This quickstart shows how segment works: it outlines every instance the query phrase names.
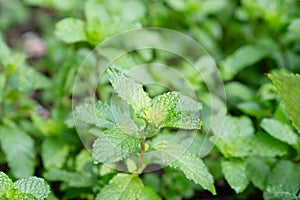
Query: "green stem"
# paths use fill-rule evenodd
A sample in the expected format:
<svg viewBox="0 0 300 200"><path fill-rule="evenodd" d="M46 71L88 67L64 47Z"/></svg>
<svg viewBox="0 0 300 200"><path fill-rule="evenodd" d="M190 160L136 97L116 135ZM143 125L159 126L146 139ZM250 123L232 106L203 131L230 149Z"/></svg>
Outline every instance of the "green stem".
<svg viewBox="0 0 300 200"><path fill-rule="evenodd" d="M2 117L0 118L4 119L6 114L5 107L5 98L6 94L5 93L1 103L1 109ZM6 78L3 86L3 92L6 93L7 91L8 81Z"/></svg>
<svg viewBox="0 0 300 200"><path fill-rule="evenodd" d="M140 155L139 170L141 174L143 170L144 160L145 152L145 148L146 138L144 137L141 142L141 151Z"/></svg>

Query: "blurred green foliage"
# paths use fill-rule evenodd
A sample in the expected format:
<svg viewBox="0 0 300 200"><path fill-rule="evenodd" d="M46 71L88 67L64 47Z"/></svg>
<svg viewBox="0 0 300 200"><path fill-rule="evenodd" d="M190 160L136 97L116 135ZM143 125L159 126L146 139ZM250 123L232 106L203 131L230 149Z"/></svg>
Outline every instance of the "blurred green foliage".
<svg viewBox="0 0 300 200"><path fill-rule="evenodd" d="M268 200L287 199L299 199L300 180L299 171L300 150L299 135L300 108L299 93L299 75L290 75L300 72L300 4L298 0L132 0L125 1L116 0L0 0L0 154L0 168L14 180L35 175L44 178L51 186L51 193L48 199L93 199L110 184L118 183L121 179L130 180L133 186L146 185L140 192L145 199L157 199L161 198L171 200L204 198L210 196L201 188L185 178L184 174L175 169L163 168L160 172L146 173L141 176L143 184L130 175L115 176L117 172L104 165L94 165L92 156L84 147L76 132L72 114L72 89L75 77L79 67L89 53L97 44L114 35L133 28L146 27L160 27L173 29L187 34L200 43L215 60L220 70L225 85L228 113L221 138L211 137L212 141L219 141L213 151L203 159L215 179L218 198L227 197L234 199L255 199L262 198ZM209 93L203 79L186 62L174 60L171 54L160 51L140 51L122 57L115 62L123 68L127 69L138 64L156 62L172 66L186 77L203 105L203 112L204 130L208 129L206 121L212 108L208 99ZM107 80L103 80L101 87L95 92L105 101L109 99L112 89ZM152 97L167 91L166 88L147 85L146 90ZM198 155L203 136L200 132L189 150ZM169 79L162 70L151 72L159 79ZM30 49L37 46L45 49L33 54ZM27 32L34 33L34 40L25 36ZM167 85L176 89L176 84L170 80ZM166 130L166 135L171 134L173 130Z"/></svg>

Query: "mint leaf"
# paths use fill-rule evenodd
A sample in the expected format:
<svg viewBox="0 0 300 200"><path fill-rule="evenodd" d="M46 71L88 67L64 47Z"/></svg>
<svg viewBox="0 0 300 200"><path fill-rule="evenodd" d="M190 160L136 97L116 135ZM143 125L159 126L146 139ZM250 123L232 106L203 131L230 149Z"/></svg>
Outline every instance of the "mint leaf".
<svg viewBox="0 0 300 200"><path fill-rule="evenodd" d="M1 62L4 66L5 65L7 64L2 62L5 61L6 61L8 57L9 57L11 53L10 54L10 50L3 38L2 34L0 34L0 64Z"/></svg>
<svg viewBox="0 0 300 200"><path fill-rule="evenodd" d="M249 183L250 180L247 168L247 163L241 160L236 159L234 160L224 160L221 162L222 170L224 174L225 178L231 187L232 188L234 189L236 193L240 193L244 191Z"/></svg>
<svg viewBox="0 0 300 200"><path fill-rule="evenodd" d="M153 101L153 105L145 110L145 117L149 123L152 123L159 128L164 127L171 127L187 129L200 129L201 125L200 112L201 104L186 96L181 95L177 92L170 92L157 96Z"/></svg>
<svg viewBox="0 0 300 200"><path fill-rule="evenodd" d="M251 45L247 45L242 47L241 47L233 53L233 54L226 58L222 66L222 68L223 74L225 79L228 80L232 78L239 72L245 68L249 66L254 64L259 61L263 58L267 56L270 52L263 47Z"/></svg>
<svg viewBox="0 0 300 200"><path fill-rule="evenodd" d="M274 185L294 185L299 187L300 185L300 176L299 172L300 168L299 165L287 160L281 160L275 165L269 174L267 181L267 185L269 186Z"/></svg>
<svg viewBox="0 0 300 200"><path fill-rule="evenodd" d="M298 199L297 196L296 196L299 190L300 184L299 166L290 161L286 160L280 160L274 167L269 174L268 178L267 179L267 184L266 189L264 193L264 197L267 199Z"/></svg>
<svg viewBox="0 0 300 200"><path fill-rule="evenodd" d="M21 179L15 182L13 187L24 193L28 193L34 195L38 200L42 200L46 198L50 193L50 188L49 186L43 179L35 177L28 177L30 178Z"/></svg>
<svg viewBox="0 0 300 200"><path fill-rule="evenodd" d="M53 181L61 181L63 182L69 187L79 188L84 187L91 187L96 184L92 177L90 177L83 173L77 172L71 172L66 170L56 169L51 169L43 174L46 180Z"/></svg>
<svg viewBox="0 0 300 200"><path fill-rule="evenodd" d="M291 127L286 124L281 123L281 122L274 119L270 119L267 118L263 119L260 125L264 130L272 136L277 139L293 146L297 145L299 141L299 137L298 136L291 128Z"/></svg>
<svg viewBox="0 0 300 200"><path fill-rule="evenodd" d="M258 187L259 189L264 190L265 188L266 183L266 179L270 171L270 166L268 165L266 160L257 156L255 156L248 158L246 161L248 165L249 175L250 173L250 179L254 186Z"/></svg>
<svg viewBox="0 0 300 200"><path fill-rule="evenodd" d="M43 162L43 164L46 169L59 168L63 167L63 165L64 165L69 152L69 146L65 144L66 143L62 140L54 138L47 138L42 144L42 149L41 154Z"/></svg>
<svg viewBox="0 0 300 200"><path fill-rule="evenodd" d="M288 27L288 29L290 32L297 33L299 34L300 32L300 27L299 29L300 25L300 18L297 18L293 19Z"/></svg>
<svg viewBox="0 0 300 200"><path fill-rule="evenodd" d="M200 111L202 108L202 104L198 102L187 96L181 95L180 94L179 104L178 104L176 109L179 110L179 116L180 116L179 120L175 121L174 119L170 119L172 120L165 126L172 127L186 129L200 129L202 125L202 122L200 116Z"/></svg>
<svg viewBox="0 0 300 200"><path fill-rule="evenodd" d="M127 157L130 153L134 153L139 145L141 140L141 139L137 137L137 133L136 129L126 126L115 126L111 129L104 132L106 133L100 133L98 138L95 141L93 145L92 152L93 157L95 161L104 163L105 162L115 162L123 159Z"/></svg>
<svg viewBox="0 0 300 200"><path fill-rule="evenodd" d="M136 176L127 174L119 173L111 179L110 183L103 188L98 195L97 194L96 200L130 200L139 200L142 192L143 184L141 180Z"/></svg>
<svg viewBox="0 0 300 200"><path fill-rule="evenodd" d="M95 102L97 103L87 103L76 107L76 110L74 114L76 118L84 122L95 125L101 128L112 128L114 124L115 124L110 105L106 103L99 101Z"/></svg>
<svg viewBox="0 0 300 200"><path fill-rule="evenodd" d="M39 73L30 67L28 66L23 66L18 69L18 90L21 92L28 92L32 90L47 88L51 87L52 85L51 81L45 76Z"/></svg>
<svg viewBox="0 0 300 200"><path fill-rule="evenodd" d="M161 198L151 187L145 186L142 190L142 192L140 200L161 200Z"/></svg>
<svg viewBox="0 0 300 200"><path fill-rule="evenodd" d="M153 100L153 106L149 107L145 110L145 117L149 123L151 123L155 124L155 126L159 127L163 127L171 124L171 121L175 119L175 120L179 120L180 116L179 117L180 113L176 110L177 105L179 101L179 93L175 92L167 92L169 93L164 93L164 94L157 97Z"/></svg>
<svg viewBox="0 0 300 200"><path fill-rule="evenodd" d="M171 145L166 141L161 141L157 144L154 144L154 148L156 148L160 153L164 162L168 164L169 166L180 170L185 174L188 179L194 181L195 183L200 185L205 189L209 190L212 194L216 194L215 188L214 185L214 180L212 176L209 172L208 169L204 163L200 158L193 154L192 154L188 151L184 152L180 146Z"/></svg>
<svg viewBox="0 0 300 200"><path fill-rule="evenodd" d="M19 193L15 195L14 198L20 200L41 200L37 198L33 195L28 193L27 193Z"/></svg>
<svg viewBox="0 0 300 200"><path fill-rule="evenodd" d="M282 185L272 185L274 186L270 186L264 191L263 196L264 200L299 200L299 187L294 185L288 185L290 186Z"/></svg>
<svg viewBox="0 0 300 200"><path fill-rule="evenodd" d="M73 43L82 41L86 41L85 25L83 21L79 19L71 18L65 18L57 23L55 26L55 35L59 38L66 43Z"/></svg>
<svg viewBox="0 0 300 200"><path fill-rule="evenodd" d="M115 91L117 92L121 99L127 101L132 107L135 111L137 114L141 114L143 110L151 105L151 100L147 93L144 91L142 85L138 83L134 80L125 75L125 74L118 69L116 68L108 68L107 73L108 71L109 79Z"/></svg>
<svg viewBox="0 0 300 200"><path fill-rule="evenodd" d="M272 137L265 133L257 133L253 139L251 144L252 146L253 153L261 156L272 157L281 156L285 155L288 151L289 147L284 143Z"/></svg>
<svg viewBox="0 0 300 200"><path fill-rule="evenodd" d="M1 172L0 173L0 197L4 194L12 187L13 187L13 185L12 181L5 173Z"/></svg>
<svg viewBox="0 0 300 200"><path fill-rule="evenodd" d="M77 106L74 114L76 119L77 119L86 123L98 126L99 128L106 129L111 129L116 123L121 124L129 124L133 126L136 126L135 122L130 118L129 113L123 113L121 109L121 108L112 105L112 106L104 102L98 101L94 103L88 103L81 105Z"/></svg>
<svg viewBox="0 0 300 200"><path fill-rule="evenodd" d="M217 142L216 145L221 152L225 157L242 157L246 156L251 155L251 143L254 136L254 129L250 119L249 118L245 116L239 118L237 117L226 116L225 123L221 134L218 138L215 134L212 138L211 137L212 141Z"/></svg>
<svg viewBox="0 0 300 200"><path fill-rule="evenodd" d="M88 24L92 26L93 25L98 25L102 23L100 22L104 22L109 20L109 15L107 11L102 5L92 1L87 1L85 4L84 8L84 12L87 23Z"/></svg>
<svg viewBox="0 0 300 200"><path fill-rule="evenodd" d="M4 153L5 153L6 159L10 168L12 172L15 177L20 178L27 177L33 175L34 171L36 154L35 152L34 143L33 139L17 127L13 126L11 127L0 127L0 137L1 147Z"/></svg>
<svg viewBox="0 0 300 200"><path fill-rule="evenodd" d="M300 133L300 111L299 113L300 107L300 75L298 74L279 74L277 75L269 75L269 79L270 78L277 89L282 99L286 109L289 114L294 126L298 131L299 135Z"/></svg>

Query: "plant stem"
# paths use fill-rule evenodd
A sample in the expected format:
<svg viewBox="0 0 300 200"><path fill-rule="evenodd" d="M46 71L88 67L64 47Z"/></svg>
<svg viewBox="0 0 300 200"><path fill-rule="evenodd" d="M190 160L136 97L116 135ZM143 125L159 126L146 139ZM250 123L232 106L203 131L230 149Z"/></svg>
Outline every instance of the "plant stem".
<svg viewBox="0 0 300 200"><path fill-rule="evenodd" d="M5 98L7 90L8 82L8 81L6 78L3 86L3 91L5 94L3 98L1 103L1 107L2 117L1 116L2 120L4 118L6 114L5 107Z"/></svg>
<svg viewBox="0 0 300 200"><path fill-rule="evenodd" d="M143 170L144 160L145 151L145 148L146 138L144 137L141 142L141 148L140 159L139 166L140 174Z"/></svg>

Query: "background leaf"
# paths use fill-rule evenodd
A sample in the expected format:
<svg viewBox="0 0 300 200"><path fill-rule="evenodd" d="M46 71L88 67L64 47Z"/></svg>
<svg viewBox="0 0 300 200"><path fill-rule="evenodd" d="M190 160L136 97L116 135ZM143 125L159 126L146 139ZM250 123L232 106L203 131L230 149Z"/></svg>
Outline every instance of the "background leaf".
<svg viewBox="0 0 300 200"><path fill-rule="evenodd" d="M267 162L267 161L260 157L255 156L254 158L254 156L249 158L245 161L248 163L248 168L250 176L250 179L254 186L258 187L259 189L264 190L266 186L266 179L270 171L270 167Z"/></svg>
<svg viewBox="0 0 300 200"><path fill-rule="evenodd" d="M244 69L244 68L254 64L269 54L269 52L263 47L251 45L248 45L241 47L234 52L233 54L226 58L222 66L223 74L224 74L224 78L228 80L229 79L233 78L238 72Z"/></svg>
<svg viewBox="0 0 300 200"><path fill-rule="evenodd" d="M67 43L71 43L83 41L86 41L85 26L84 22L82 20L73 18L65 18L57 23L55 26L55 35L61 39L63 41Z"/></svg>
<svg viewBox="0 0 300 200"><path fill-rule="evenodd" d="M281 160L275 165L269 174L269 175L267 179L266 190L264 194L265 199L281 199L285 200L292 199L297 199L297 194L299 190L300 186L300 177L299 172L298 174L300 168L299 165L295 164L290 161L286 160Z"/></svg>
<svg viewBox="0 0 300 200"><path fill-rule="evenodd" d="M282 156L286 154L288 154L287 153L289 149L288 145L270 136L266 133L257 133L253 139L251 144L253 153L261 156L270 157Z"/></svg>
<svg viewBox="0 0 300 200"><path fill-rule="evenodd" d="M12 171L13 175L18 178L22 178L30 176L34 174L35 163L36 151L35 153L34 143L33 139L16 126L10 127L0 127L0 140L2 149L4 152L9 166Z"/></svg>
<svg viewBox="0 0 300 200"><path fill-rule="evenodd" d="M83 187L90 187L94 185L95 183L94 179L93 178L88 176L83 173L79 172L73 172L65 170L59 169L50 169L50 170L45 172L44 175L45 179L49 181L61 181L65 183L68 187L80 188Z"/></svg>
<svg viewBox="0 0 300 200"><path fill-rule="evenodd" d="M260 125L264 130L272 136L279 140L291 145L297 145L299 141L299 138L292 129L291 127L278 121L274 119L270 119L266 118L264 119L263 119Z"/></svg>
<svg viewBox="0 0 300 200"><path fill-rule="evenodd" d="M140 200L161 200L161 197L150 187L146 186L144 187L143 187L141 196Z"/></svg>
<svg viewBox="0 0 300 200"><path fill-rule="evenodd" d="M69 146L62 140L61 140L54 138L49 138L43 142L42 145L42 149L41 154L44 166L47 169L58 168L62 168L65 163L66 160L69 152Z"/></svg>
<svg viewBox="0 0 300 200"><path fill-rule="evenodd" d="M254 136L254 128L253 128L251 120L247 117L243 116L238 118L238 117L227 116L225 120L225 123L221 134L218 139L217 136L213 136L212 139L213 141L217 142L216 145L221 152L225 157L242 157L246 156L251 155L251 143Z"/></svg>
<svg viewBox="0 0 300 200"><path fill-rule="evenodd" d="M234 160L226 160L222 161L221 166L222 166L222 170L224 174L225 178L231 187L232 188L237 192L235 193L240 193L244 191L249 183L250 179L248 172L247 165L244 161L236 159Z"/></svg>

